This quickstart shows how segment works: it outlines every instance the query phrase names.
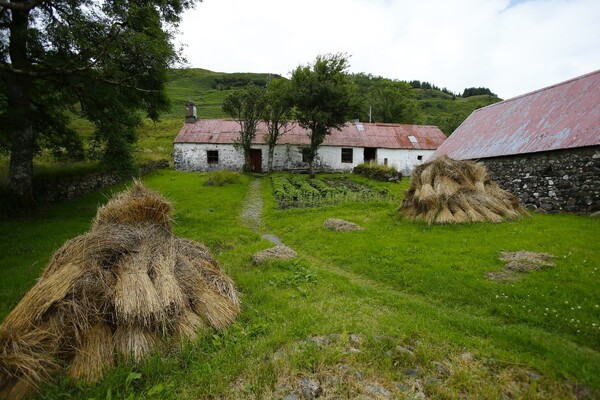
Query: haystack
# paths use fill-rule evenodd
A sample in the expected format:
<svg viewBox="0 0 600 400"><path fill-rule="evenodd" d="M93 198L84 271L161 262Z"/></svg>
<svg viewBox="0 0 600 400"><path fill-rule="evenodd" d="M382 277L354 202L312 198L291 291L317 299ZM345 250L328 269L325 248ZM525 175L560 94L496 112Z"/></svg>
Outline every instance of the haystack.
<svg viewBox="0 0 600 400"><path fill-rule="evenodd" d="M171 205L158 194L137 183L132 188L116 196L98 211L90 231L67 242L55 253L36 284L6 318L0 328L0 399L20 399L66 365L68 375L77 380L93 383L120 358L140 359L156 349L158 343L164 341L180 344L182 340L197 338L198 333L210 327L220 329L232 323L240 311L240 303L233 281L225 275L206 247L190 240L175 237L171 230Z"/></svg>
<svg viewBox="0 0 600 400"><path fill-rule="evenodd" d="M528 214L520 205L518 197L502 189L490 178L484 165L470 161L458 161L442 155L434 161L420 165L414 169L410 188L405 194L401 209L406 217L418 220L423 220L429 224L463 223L488 221L498 223L507 220L512 220Z"/></svg>

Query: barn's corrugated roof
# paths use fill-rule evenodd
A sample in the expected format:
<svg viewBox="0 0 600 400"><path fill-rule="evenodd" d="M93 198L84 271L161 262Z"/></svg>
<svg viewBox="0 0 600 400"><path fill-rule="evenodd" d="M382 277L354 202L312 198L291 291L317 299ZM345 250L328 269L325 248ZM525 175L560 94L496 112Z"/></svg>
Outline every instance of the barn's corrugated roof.
<svg viewBox="0 0 600 400"><path fill-rule="evenodd" d="M434 150L442 144L446 137L438 127L431 126L373 123L348 123L340 130L333 129L322 145L354 147L369 147L399 149L423 149ZM196 123L185 123L174 141L176 143L199 143L232 144L239 136L240 125L232 120L198 120ZM283 135L277 144L309 145L308 131L295 124L291 130ZM263 137L267 130L265 122L261 122L258 127L258 131L254 143L259 144L264 143ZM413 136L417 140L411 141L408 136Z"/></svg>
<svg viewBox="0 0 600 400"><path fill-rule="evenodd" d="M441 155L447 155L455 159L473 159L538 152L596 145L600 145L600 70L574 79L476 110L471 114L429 159L433 159Z"/></svg>

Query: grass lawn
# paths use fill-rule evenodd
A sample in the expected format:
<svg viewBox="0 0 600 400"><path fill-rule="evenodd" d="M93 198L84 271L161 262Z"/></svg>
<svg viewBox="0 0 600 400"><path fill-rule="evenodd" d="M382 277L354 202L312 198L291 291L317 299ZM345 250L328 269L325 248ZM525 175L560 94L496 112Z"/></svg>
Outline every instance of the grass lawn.
<svg viewBox="0 0 600 400"><path fill-rule="evenodd" d="M162 398L183 399L214 398L280 398L295 391L300 398L305 380L320 381L321 398L420 398L571 398L600 396L600 257L600 220L581 216L536 214L512 223L453 226L430 226L405 220L397 214L398 203L346 203L316 208L278 210L269 179L243 175L239 183L223 186L203 186L209 174L162 171L145 178L144 182L174 202L175 234L206 243L242 293L243 310L238 322L223 332L207 334L179 353L153 356L139 364L122 364L94 386L74 385L59 379L45 387L39 398ZM43 208L32 217L0 221L0 319L6 315L34 283L51 254L66 240L88 230L97 206L123 185L70 202ZM552 253L556 266L520 275L518 280L502 283L486 279L485 272L500 271L504 264L498 259L500 251L528 250ZM239 218L251 180L260 179L264 203L261 229L255 232ZM298 260L252 265L252 254L271 246L260 234L275 234L298 253ZM365 227L363 231L335 232L322 228L326 218L342 218ZM399 198L408 185L406 180L399 184L370 183L378 187L386 187Z"/></svg>

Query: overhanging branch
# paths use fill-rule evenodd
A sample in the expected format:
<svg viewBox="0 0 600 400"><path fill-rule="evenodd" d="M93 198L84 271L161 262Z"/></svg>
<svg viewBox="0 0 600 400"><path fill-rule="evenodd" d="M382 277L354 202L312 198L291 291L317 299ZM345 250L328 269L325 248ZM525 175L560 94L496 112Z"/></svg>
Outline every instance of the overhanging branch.
<svg viewBox="0 0 600 400"><path fill-rule="evenodd" d="M44 3L47 0L32 0L17 2L8 1L4 0L0 0L0 7L5 9L9 9L15 11L28 11Z"/></svg>

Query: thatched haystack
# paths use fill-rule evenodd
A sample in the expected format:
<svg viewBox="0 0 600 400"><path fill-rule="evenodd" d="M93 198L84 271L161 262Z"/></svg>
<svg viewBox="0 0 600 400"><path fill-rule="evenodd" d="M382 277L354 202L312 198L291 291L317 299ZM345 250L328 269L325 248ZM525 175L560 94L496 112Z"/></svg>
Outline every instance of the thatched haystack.
<svg viewBox="0 0 600 400"><path fill-rule="evenodd" d="M116 196L98 211L90 231L65 243L53 256L36 284L6 318L0 327L0 399L20 399L67 365L67 374L76 380L94 382L120 358L140 359L155 349L155 345L165 340L181 344L181 340L197 338L198 333L210 326L219 329L232 323L240 311L240 302L233 281L225 275L207 249L199 243L173 236L171 229L171 205L159 195L136 183L131 189Z"/></svg>
<svg viewBox="0 0 600 400"><path fill-rule="evenodd" d="M528 214L520 205L518 197L502 189L494 182L490 178L484 165L470 161L456 161L444 155L431 162L420 165L414 169L410 188L405 194L401 209L406 217L418 220L423 220L429 224L480 222L487 221L497 223L507 220L512 220Z"/></svg>

